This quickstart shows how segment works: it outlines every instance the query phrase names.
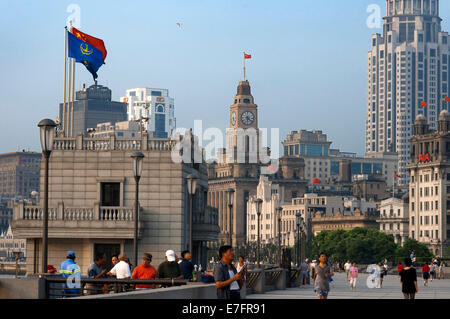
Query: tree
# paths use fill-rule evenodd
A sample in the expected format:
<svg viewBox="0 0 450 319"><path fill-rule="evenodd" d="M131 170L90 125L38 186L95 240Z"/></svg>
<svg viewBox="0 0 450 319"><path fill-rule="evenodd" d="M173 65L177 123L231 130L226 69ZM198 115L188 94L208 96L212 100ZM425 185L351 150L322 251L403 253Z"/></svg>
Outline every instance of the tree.
<svg viewBox="0 0 450 319"><path fill-rule="evenodd" d="M398 246L396 252L396 262L402 262L405 258L409 258L413 251L417 262L430 261L434 256L433 254L424 243L421 243L413 239L407 239L402 246Z"/></svg>
<svg viewBox="0 0 450 319"><path fill-rule="evenodd" d="M332 262L349 260L361 263L372 263L379 262L385 258L390 259L394 258L397 247L392 236L389 236L372 228L355 228L351 230L345 230L323 231L315 236L308 245L309 258L316 258L320 252L324 252Z"/></svg>

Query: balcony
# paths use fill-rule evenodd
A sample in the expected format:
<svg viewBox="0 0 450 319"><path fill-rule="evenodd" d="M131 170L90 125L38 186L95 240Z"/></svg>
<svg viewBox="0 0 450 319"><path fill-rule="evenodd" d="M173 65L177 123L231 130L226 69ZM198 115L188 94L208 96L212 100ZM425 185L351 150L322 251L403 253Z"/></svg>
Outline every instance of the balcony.
<svg viewBox="0 0 450 319"><path fill-rule="evenodd" d="M193 241L215 241L218 239L218 235L220 231L218 224L218 209L206 205L205 210L199 211L194 208L193 221Z"/></svg>
<svg viewBox="0 0 450 319"><path fill-rule="evenodd" d="M132 239L134 235L134 209L130 207L105 207L98 205L91 207L66 207L61 203L56 207L49 207L48 223L49 229L49 238L94 238L117 239ZM42 207L26 205L22 202L15 204L12 226L15 235L19 238L38 238L42 236Z"/></svg>

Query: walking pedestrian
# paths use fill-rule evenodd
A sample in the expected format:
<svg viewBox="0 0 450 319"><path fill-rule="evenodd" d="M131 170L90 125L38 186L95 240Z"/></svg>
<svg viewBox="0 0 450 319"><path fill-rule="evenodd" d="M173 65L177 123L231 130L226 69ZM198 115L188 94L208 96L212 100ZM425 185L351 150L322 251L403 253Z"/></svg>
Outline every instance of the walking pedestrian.
<svg viewBox="0 0 450 319"><path fill-rule="evenodd" d="M317 264L315 268L314 283L314 289L317 294L318 299L328 299L328 294L330 290L330 279L334 274L334 273L330 266L327 262L327 257L325 253L320 253L319 258L319 264Z"/></svg>
<svg viewBox="0 0 450 319"><path fill-rule="evenodd" d="M425 264L422 268L423 277L424 281L424 286L427 286L428 285L428 281L430 276L429 271L430 273L430 268L426 262Z"/></svg>
<svg viewBox="0 0 450 319"><path fill-rule="evenodd" d="M248 270L247 266L248 264L245 260L243 256L241 256L243 255L239 256L238 261L235 266L237 270L238 274L239 273L242 271L243 271L242 282L243 282L242 286L240 290L241 298L242 299L246 297L246 285L248 274Z"/></svg>
<svg viewBox="0 0 450 319"><path fill-rule="evenodd" d="M430 281L432 282L434 278L435 274L436 266L434 262L433 261L430 265Z"/></svg>
<svg viewBox="0 0 450 319"><path fill-rule="evenodd" d="M383 265L380 261L380 263L378 263L377 270L379 273L378 280L379 278L379 285L376 287L381 289L382 287L383 281L385 274L385 270Z"/></svg>
<svg viewBox="0 0 450 319"><path fill-rule="evenodd" d="M244 273L243 268L239 273L233 264L234 256L233 250L231 246L226 245L219 248L219 257L220 261L215 265L214 272L214 278L216 283L217 293L217 299L240 299L240 290L243 284L242 280Z"/></svg>
<svg viewBox="0 0 450 319"><path fill-rule="evenodd" d="M350 260L346 260L348 261L344 264L344 268L346 275L347 280L350 280L350 269L352 265L350 262Z"/></svg>
<svg viewBox="0 0 450 319"><path fill-rule="evenodd" d="M445 267L445 265L443 261L441 261L439 267L439 279L444 279L445 277L444 271Z"/></svg>
<svg viewBox="0 0 450 319"><path fill-rule="evenodd" d="M301 263L300 268L300 277L301 283L302 285L306 285L307 279L308 279L309 271L308 259L307 259Z"/></svg>
<svg viewBox="0 0 450 319"><path fill-rule="evenodd" d="M404 260L405 265L400 274L400 280L402 284L402 293L404 294L404 298L407 299L415 299L415 295L418 293L417 280L417 275L416 271L412 266L412 261L409 257Z"/></svg>
<svg viewBox="0 0 450 319"><path fill-rule="evenodd" d="M353 264L350 268L349 270L350 280L350 287L353 291L354 290L356 289L356 285L359 271L358 272L358 268L356 262L353 262Z"/></svg>

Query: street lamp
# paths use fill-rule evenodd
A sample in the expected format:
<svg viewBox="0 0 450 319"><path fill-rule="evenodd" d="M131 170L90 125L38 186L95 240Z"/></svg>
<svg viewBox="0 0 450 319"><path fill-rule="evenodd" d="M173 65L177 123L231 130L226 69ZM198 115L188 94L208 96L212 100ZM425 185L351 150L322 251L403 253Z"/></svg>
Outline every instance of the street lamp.
<svg viewBox="0 0 450 319"><path fill-rule="evenodd" d="M296 213L297 227L297 266L300 266L300 229L301 217L300 212L298 212Z"/></svg>
<svg viewBox="0 0 450 319"><path fill-rule="evenodd" d="M258 267L260 267L260 222L261 212L263 200L258 198L255 202L256 202L257 214L257 255L257 259Z"/></svg>
<svg viewBox="0 0 450 319"><path fill-rule="evenodd" d="M196 192L197 185L197 181L198 177L194 174L191 174L186 177L188 194L190 199L190 220L189 241L189 248L188 248L190 251L192 255L193 253L193 198Z"/></svg>
<svg viewBox="0 0 450 319"><path fill-rule="evenodd" d="M232 188L228 188L226 191L227 199L227 203L229 210L230 221L229 230L229 239L230 245L232 248L233 244L232 236L233 230L233 209L232 211L234 200L234 196L235 190Z"/></svg>
<svg viewBox="0 0 450 319"><path fill-rule="evenodd" d="M134 233L134 243L133 241L134 249L134 260L136 267L138 264L137 258L138 254L138 248L137 244L138 238L138 231L139 209L139 204L138 200L139 192L139 182L142 174L144 153L139 152L135 152L130 155L133 160L133 171L135 182L135 205L134 218L135 222Z"/></svg>
<svg viewBox="0 0 450 319"><path fill-rule="evenodd" d="M281 268L281 259L282 261L281 254L281 223L282 207L278 207L276 208L278 219L278 262L280 265Z"/></svg>
<svg viewBox="0 0 450 319"><path fill-rule="evenodd" d="M53 142L55 134L56 123L52 120L48 119L42 119L38 124L40 131L40 139L42 151L44 158L44 173L45 171L44 180L44 184L45 190L44 194L43 211L43 230L42 243L43 247L42 266L42 273L47 273L48 249L48 191L49 159L50 155L53 148Z"/></svg>

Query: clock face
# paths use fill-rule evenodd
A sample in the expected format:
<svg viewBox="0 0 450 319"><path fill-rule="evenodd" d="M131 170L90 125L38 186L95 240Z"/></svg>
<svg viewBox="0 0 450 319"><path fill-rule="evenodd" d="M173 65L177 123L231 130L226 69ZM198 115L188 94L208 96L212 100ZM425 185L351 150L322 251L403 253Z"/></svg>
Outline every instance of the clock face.
<svg viewBox="0 0 450 319"><path fill-rule="evenodd" d="M232 112L231 117L231 123L233 126L236 125L236 112Z"/></svg>
<svg viewBox="0 0 450 319"><path fill-rule="evenodd" d="M254 122L255 118L255 117L253 113L249 111L246 111L242 113L241 117L242 123L246 125L250 125Z"/></svg>

